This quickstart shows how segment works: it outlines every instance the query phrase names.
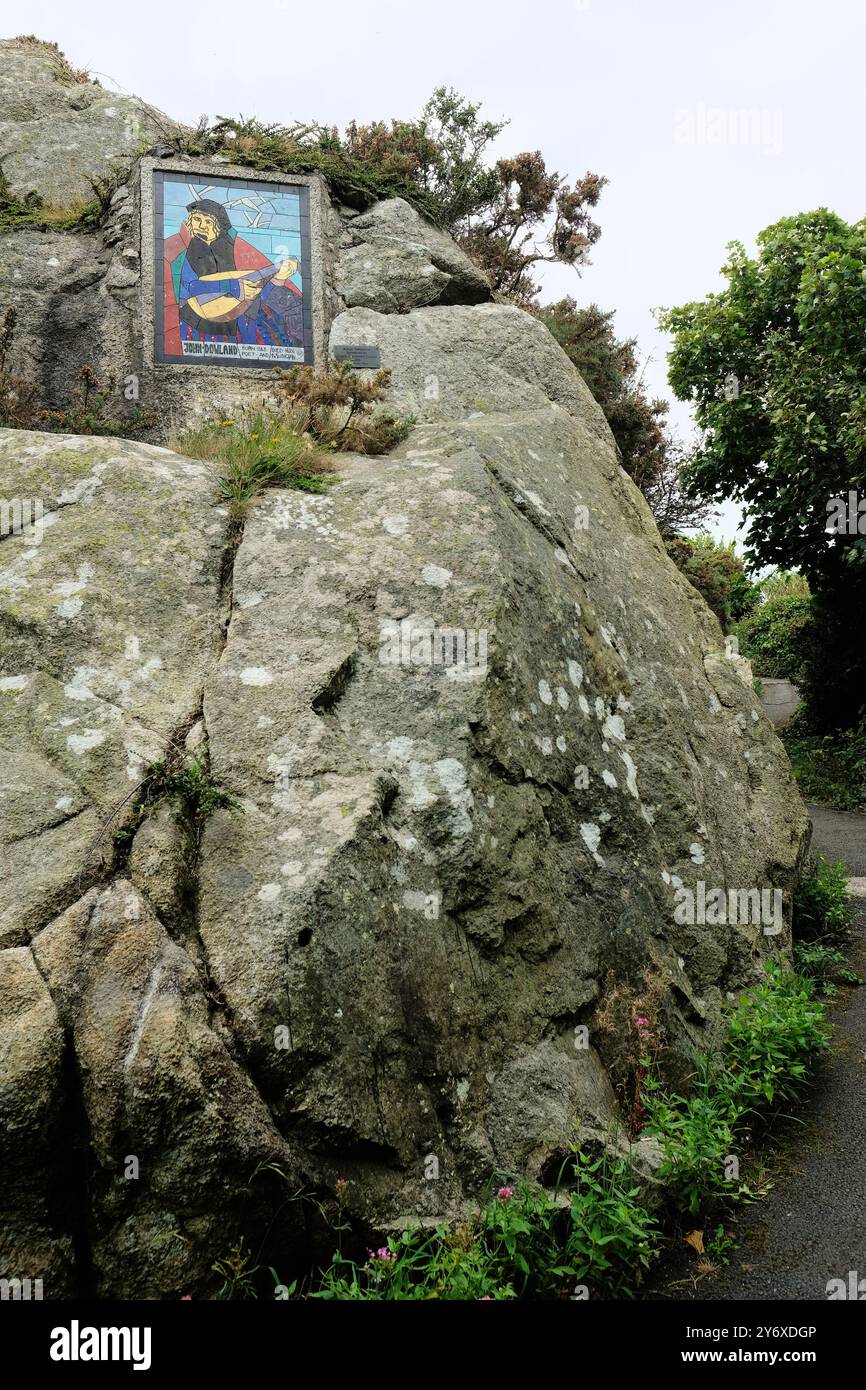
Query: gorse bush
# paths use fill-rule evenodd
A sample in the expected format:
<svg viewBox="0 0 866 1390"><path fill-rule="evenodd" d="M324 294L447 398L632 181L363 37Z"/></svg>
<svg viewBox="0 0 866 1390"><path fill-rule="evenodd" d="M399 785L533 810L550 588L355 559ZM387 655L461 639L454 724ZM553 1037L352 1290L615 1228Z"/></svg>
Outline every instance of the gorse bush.
<svg viewBox="0 0 866 1390"><path fill-rule="evenodd" d="M480 105L443 86L436 89L416 119L351 123L342 136L335 127L299 122L286 126L222 117L212 124L202 119L196 131L185 135L167 130L166 137L186 154L210 157L217 155L251 166L288 172L319 172L343 202L362 208L381 198L401 196L453 235L485 270L495 290L522 304L533 301L539 289L532 277L536 265L555 261L580 271L601 231L591 216L607 180L589 171L570 185L548 168L540 151L526 151L488 163L490 147L508 123L480 119Z"/></svg>
<svg viewBox="0 0 866 1390"><path fill-rule="evenodd" d="M277 373L274 388L277 403L240 411L232 419L214 419L170 436L169 444L183 454L214 463L218 468L217 498L228 503L233 522L242 522L251 501L266 488L281 487L321 493L334 483L334 454L344 450L380 455L406 437L414 421L398 419L377 407L384 401L391 373L384 369L367 378L352 370L351 363L332 361L326 371L301 366Z"/></svg>
<svg viewBox="0 0 866 1390"><path fill-rule="evenodd" d="M831 862L819 853L801 876L794 895L793 914L793 932L796 939L803 940L823 939L825 944L832 944L844 939L850 922L851 912L847 890L848 874L846 866L841 861Z"/></svg>
<svg viewBox="0 0 866 1390"><path fill-rule="evenodd" d="M297 428L311 436L322 447L340 451L351 451L376 455L385 453L406 437L413 423L412 419L397 420L390 412L375 410L385 399L391 376L390 369L380 369L367 378L353 370L350 362L331 359L325 372L309 367L297 367L279 373L275 390Z"/></svg>

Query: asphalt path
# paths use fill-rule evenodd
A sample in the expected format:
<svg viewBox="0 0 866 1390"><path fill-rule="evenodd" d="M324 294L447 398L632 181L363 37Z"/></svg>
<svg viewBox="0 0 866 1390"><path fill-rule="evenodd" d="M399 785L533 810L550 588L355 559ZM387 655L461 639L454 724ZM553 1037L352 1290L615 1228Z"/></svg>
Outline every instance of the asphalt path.
<svg viewBox="0 0 866 1390"><path fill-rule="evenodd" d="M767 1198L743 1209L724 1225L739 1242L728 1264L708 1276L698 1277L697 1261L690 1258L648 1297L682 1300L827 1300L834 1279L851 1288L861 1278L866 1297L866 987L842 987L828 1011L833 1027L832 1046L817 1067L812 1088L798 1114L783 1125L781 1149L769 1157L772 1187ZM809 806L813 821L813 847L834 860L844 859L852 877L866 877L866 816ZM866 899L853 896L854 923L849 957L852 968L866 980Z"/></svg>

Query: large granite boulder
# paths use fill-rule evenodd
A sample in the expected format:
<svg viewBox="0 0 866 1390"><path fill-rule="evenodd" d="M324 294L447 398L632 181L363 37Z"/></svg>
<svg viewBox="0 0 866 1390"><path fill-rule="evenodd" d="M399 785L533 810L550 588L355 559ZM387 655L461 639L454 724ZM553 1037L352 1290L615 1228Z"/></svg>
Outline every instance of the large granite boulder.
<svg viewBox="0 0 866 1390"><path fill-rule="evenodd" d="M784 752L708 607L669 560L645 501L624 472L600 408L540 321L500 303L464 253L399 199L358 212L336 206L323 192L319 257L331 347L376 346L392 376L391 407L415 420L409 437L388 457L340 456L338 482L323 495L270 491L254 502L239 537L215 499L214 469L152 444L0 430L1 501L41 502L39 525L0 534L0 849L7 887L0 919L0 1277L43 1278L45 1296L168 1297L214 1293L220 1262L252 1256L288 1277L334 1247L317 1213L349 1215L371 1234L406 1220L458 1217L496 1170L552 1182L575 1141L624 1148L629 1090L641 1045L634 1018L646 1014L674 1080L721 1037L721 1007L790 947L790 899L809 824ZM66 404L81 363L140 380L143 405L183 415L261 399L263 374L145 368L138 185L135 167L98 232L16 230L0 237L0 302L20 309L15 365L40 383L46 404ZM45 45L7 43L16 129L37 117L48 142L14 166L15 181L61 200L76 193L99 141L84 141L80 161L57 144L80 116L113 152L108 95L75 78ZM684 895L711 889L780 892L780 919L708 922L676 910ZM652 1141L634 1137L631 1154L648 1173L658 1157Z"/></svg>
<svg viewBox="0 0 866 1390"><path fill-rule="evenodd" d="M396 317L354 308L335 320L331 343L377 342L417 426L388 458L345 457L329 494L268 493L252 508L236 555L206 467L151 446L5 433L1 448L16 494L47 497L52 521L42 539L8 536L0 552L1 710L5 773L0 822L16 892L7 903L0 985L13 1000L1 1045L11 1059L2 1096L15 1133L34 1134L34 1163L8 1182L5 1252L58 1291L148 1295L213 1289L211 1266L234 1239L268 1236L285 1268L299 1236L285 1190L259 1186L276 1169L326 1199L346 1179L351 1214L380 1229L406 1218L457 1215L494 1169L551 1181L575 1136L615 1146L625 1141L620 1096L635 1055L628 1021L639 1007L664 1036L673 1074L719 1038L720 1005L789 945L790 895L808 824L785 755L703 601L676 570L584 384L538 322L508 306L425 307ZM129 850L112 844L153 758L183 747L235 801L192 831L188 806L151 803ZM787 910L778 933L757 922L710 926L676 920L676 893L699 886L779 888ZM57 1133L74 1146L79 1176L66 1207L57 1207ZM638 1138L634 1153L651 1163L651 1146Z"/></svg>

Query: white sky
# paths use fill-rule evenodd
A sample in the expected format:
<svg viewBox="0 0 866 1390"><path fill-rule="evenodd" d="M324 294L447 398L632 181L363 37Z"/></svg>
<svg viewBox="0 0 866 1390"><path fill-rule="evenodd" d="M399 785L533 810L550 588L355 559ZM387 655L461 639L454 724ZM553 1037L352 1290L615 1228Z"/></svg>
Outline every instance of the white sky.
<svg viewBox="0 0 866 1390"><path fill-rule="evenodd" d="M571 178L590 169L611 179L596 213L604 233L582 278L560 266L545 272L545 294L614 309L619 336L636 335L649 364L644 378L650 393L667 396L664 338L655 329L652 308L686 302L719 288L725 242L737 238L753 249L755 233L779 218L825 204L851 222L863 217L866 6L862 0L725 0L534 0L441 0L434 6L411 0L270 0L240 6L236 0L150 0L149 5L108 0L0 1L0 33L9 37L23 30L58 43L72 63L190 123L203 114L256 116L265 121L316 120L329 124L415 116L434 87L443 83L484 104L483 115L512 118L497 151L504 154L540 147L550 167ZM714 140L713 112L762 111L764 128L745 141L737 129L722 144ZM689 409L675 402L671 418L684 439L690 434ZM718 533L733 536L733 509L727 509Z"/></svg>

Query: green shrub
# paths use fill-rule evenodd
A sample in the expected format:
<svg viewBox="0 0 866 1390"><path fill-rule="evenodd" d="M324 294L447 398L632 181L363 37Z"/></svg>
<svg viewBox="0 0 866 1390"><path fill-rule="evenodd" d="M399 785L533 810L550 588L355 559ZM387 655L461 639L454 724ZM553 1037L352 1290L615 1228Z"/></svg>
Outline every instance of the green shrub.
<svg viewBox="0 0 866 1390"><path fill-rule="evenodd" d="M851 911L847 890L848 870L842 861L830 862L820 853L808 866L801 876L794 895L793 914L793 932L796 939L803 940L823 939L831 944L844 938L850 921Z"/></svg>
<svg viewBox="0 0 866 1390"><path fill-rule="evenodd" d="M797 972L813 983L816 993L827 995L835 994L836 986L841 984L860 985L864 981L848 966L845 956L838 948L815 941L801 941L794 944L794 961Z"/></svg>
<svg viewBox="0 0 866 1390"><path fill-rule="evenodd" d="M398 1237L389 1238L387 1245L369 1253L369 1259L362 1265L336 1254L331 1265L323 1272L319 1286L311 1290L309 1298L348 1301L385 1301L509 1299L515 1297L511 1286L501 1286L485 1250L475 1241L466 1242L446 1226L437 1226L431 1233L419 1228L405 1231Z"/></svg>
<svg viewBox="0 0 866 1390"><path fill-rule="evenodd" d="M576 1146L555 1193L524 1183L503 1187L481 1208L454 1225L407 1228L359 1262L337 1249L329 1265L290 1287L290 1296L334 1300L505 1300L574 1297L577 1286L585 1284L593 1297L630 1297L660 1251L661 1229L641 1198L640 1185L628 1161L607 1156L593 1159ZM659 1174L677 1204L696 1217L709 1200L753 1199L747 1183L725 1177L725 1159L742 1145L742 1132L755 1113L793 1098L804 1084L810 1058L828 1043L823 1007L813 999L812 982L771 962L764 982L744 996L730 1014L728 1046L720 1057L700 1057L691 1096L666 1092L656 1077L645 1076L643 1098L648 1117L647 1133L658 1137L665 1158ZM218 1266L225 1285L245 1297L252 1274L245 1259L235 1258ZM719 1224L706 1250L710 1259L727 1260L732 1241ZM342 1210L346 1184L338 1181L336 1196ZM351 1229L345 1220L335 1228L339 1234Z"/></svg>
<svg viewBox="0 0 866 1390"><path fill-rule="evenodd" d="M192 756L174 749L170 756L159 760L150 765L137 791L138 797L131 807L131 818L112 833L112 841L119 853L126 855L137 830L152 808L164 800L173 803L177 819L186 823L192 835L192 843L196 853L207 820L218 809L239 810L241 805L232 794L213 781L204 758L200 755ZM130 797L116 811L129 805Z"/></svg>
<svg viewBox="0 0 866 1390"><path fill-rule="evenodd" d="M796 780L804 797L836 809L857 811L866 808L866 720L856 729L835 731L828 734L815 731L806 712L801 710L782 731L781 738L791 761Z"/></svg>
<svg viewBox="0 0 866 1390"><path fill-rule="evenodd" d="M156 761L148 770L148 801L154 802L167 797L179 797L185 804L195 827L200 827L218 809L237 809L239 803L232 794L214 782L202 759L195 757L175 766L167 760Z"/></svg>
<svg viewBox="0 0 866 1390"><path fill-rule="evenodd" d="M737 1195L738 1184L725 1176L725 1158L733 1151L738 1111L728 1088L719 1082L719 1075L707 1057L699 1058L693 1092L688 1096L665 1092L656 1078L649 1078L645 1083L648 1133L658 1138L665 1159L658 1175L669 1189L676 1202L696 1216L705 1200Z"/></svg>
<svg viewBox="0 0 866 1390"><path fill-rule="evenodd" d="M814 1055L828 1046L828 1033L824 1009L815 999L812 982L773 963L767 963L767 979L741 998L730 1019L724 1073L719 1083L728 1091L740 1115L767 1105L776 1106L795 1097L806 1079L809 1064Z"/></svg>
<svg viewBox="0 0 866 1390"><path fill-rule="evenodd" d="M570 1196L569 1227L565 1243L564 1264L576 1282L588 1284L590 1293L615 1297L630 1296L635 1286L640 1284L647 1270L658 1253L660 1234L656 1221L640 1200L640 1190L629 1165L624 1161L603 1156L593 1161L577 1149L574 1166L575 1187Z"/></svg>
<svg viewBox="0 0 866 1390"><path fill-rule="evenodd" d="M808 647L814 636L814 623L811 598L794 593L784 594L757 607L740 621L735 630L739 640L741 653L752 661L755 675L773 678L788 679L796 683L803 679L803 669Z"/></svg>
<svg viewBox="0 0 866 1390"><path fill-rule="evenodd" d="M677 534L667 538L665 542L667 553L688 580L701 594L718 619L723 631L753 609L759 600L759 589L749 580L742 557L737 556L735 542L723 543L703 534L692 537Z"/></svg>
<svg viewBox="0 0 866 1390"><path fill-rule="evenodd" d="M766 966L766 979L738 1001L729 1018L727 1044L721 1058L702 1056L697 1061L694 1088L688 1097L665 1091L656 1077L647 1078L644 1084L649 1133L658 1137L665 1158L658 1176L666 1183L674 1199L695 1217L707 1201L752 1198L748 1185L725 1176L725 1158L737 1149L738 1134L768 1107L794 1099L807 1079L809 1063L828 1043L825 1010L814 998L813 982L772 962Z"/></svg>
<svg viewBox="0 0 866 1390"><path fill-rule="evenodd" d="M558 1298L572 1295L576 1283L586 1282L594 1295L626 1296L639 1284L658 1251L659 1234L656 1222L639 1200L639 1188L626 1161L601 1158L593 1161L576 1148L572 1165L574 1185L565 1205L545 1190L525 1184L501 1187L481 1210L454 1226L437 1225L432 1231L416 1227L390 1238L361 1265L337 1251L330 1265L311 1284L308 1297L349 1300L487 1299Z"/></svg>

